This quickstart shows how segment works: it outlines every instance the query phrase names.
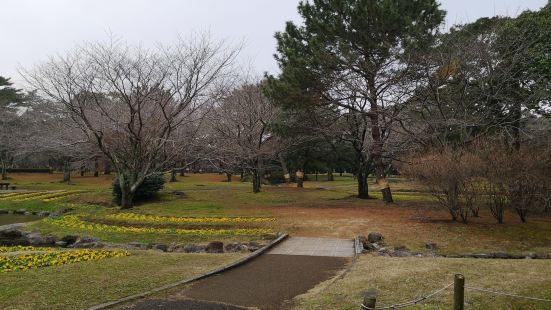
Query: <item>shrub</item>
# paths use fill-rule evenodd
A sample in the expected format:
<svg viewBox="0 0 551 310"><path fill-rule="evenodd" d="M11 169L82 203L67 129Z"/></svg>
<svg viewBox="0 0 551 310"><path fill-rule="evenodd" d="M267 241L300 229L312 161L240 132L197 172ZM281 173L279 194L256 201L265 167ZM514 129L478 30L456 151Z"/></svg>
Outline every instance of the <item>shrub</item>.
<svg viewBox="0 0 551 310"><path fill-rule="evenodd" d="M162 173L157 173L146 177L142 183L137 189L135 193L133 198L133 202L138 202L148 200L156 196L157 192L164 188L165 179ZM113 181L113 192L114 202L120 205L122 197L122 194L118 178L115 177Z"/></svg>
<svg viewBox="0 0 551 310"><path fill-rule="evenodd" d="M454 222L460 218L466 224L470 215L478 216L478 210L476 206L475 200L477 196L475 189L475 185L478 180L477 176L480 164L478 158L467 152L455 150L451 148L447 148L439 152L429 152L411 159L411 164L403 167L403 173L407 176L418 180L428 186L441 205L448 209Z"/></svg>

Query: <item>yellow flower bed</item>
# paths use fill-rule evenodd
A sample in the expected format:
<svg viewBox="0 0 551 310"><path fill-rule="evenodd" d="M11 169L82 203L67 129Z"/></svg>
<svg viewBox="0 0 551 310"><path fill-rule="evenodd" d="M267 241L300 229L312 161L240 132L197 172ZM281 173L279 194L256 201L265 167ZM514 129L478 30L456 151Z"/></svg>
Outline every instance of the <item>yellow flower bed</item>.
<svg viewBox="0 0 551 310"><path fill-rule="evenodd" d="M31 196L29 195L34 195L37 193L35 192L20 192L16 193L4 194L4 195L0 197L0 200L8 200L21 198Z"/></svg>
<svg viewBox="0 0 551 310"><path fill-rule="evenodd" d="M235 223L258 223L275 221L275 218L263 217L178 217L162 216L148 215L133 213L120 213L107 215L104 218L115 220L121 220L135 222L165 223Z"/></svg>
<svg viewBox="0 0 551 310"><path fill-rule="evenodd" d="M159 228L137 227L133 227L109 225L97 223L91 223L81 220L78 216L72 215L66 215L59 219L54 219L48 218L43 221L65 228L72 228L89 231L111 232L132 233L153 233L186 235L207 236L227 236L244 235L251 236L271 234L273 232L269 229L263 229L259 228L251 229L179 229Z"/></svg>
<svg viewBox="0 0 551 310"><path fill-rule="evenodd" d="M0 246L0 253L12 252L27 251L51 251L55 250L55 248L47 247L43 247L23 246Z"/></svg>
<svg viewBox="0 0 551 310"><path fill-rule="evenodd" d="M26 192L7 194L0 197L0 200L5 200L17 202L21 202L31 200L36 200L40 199L45 202L48 202L58 200L81 192L83 191L78 190L71 190L67 191L63 190L64 191L48 192Z"/></svg>
<svg viewBox="0 0 551 310"><path fill-rule="evenodd" d="M35 254L30 254L14 256L0 256L0 272L8 272L25 270L49 266L56 266L86 261L99 260L112 257L121 257L130 255L130 253L126 251L122 251L94 250L84 249L82 250L60 251L47 253Z"/></svg>

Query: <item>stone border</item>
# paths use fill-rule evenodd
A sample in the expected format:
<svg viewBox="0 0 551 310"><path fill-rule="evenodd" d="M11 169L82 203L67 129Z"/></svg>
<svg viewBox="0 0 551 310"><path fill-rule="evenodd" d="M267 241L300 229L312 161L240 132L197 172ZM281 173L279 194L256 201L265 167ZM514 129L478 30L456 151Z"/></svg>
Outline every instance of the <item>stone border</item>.
<svg viewBox="0 0 551 310"><path fill-rule="evenodd" d="M283 233L277 238L258 250L247 256L236 261L203 274L194 277L169 284L140 293L109 302L90 307L88 310L94 310L107 309L120 304L137 299L172 288L182 285L188 284L228 270L241 265L259 256L268 250L288 237L288 233Z"/></svg>

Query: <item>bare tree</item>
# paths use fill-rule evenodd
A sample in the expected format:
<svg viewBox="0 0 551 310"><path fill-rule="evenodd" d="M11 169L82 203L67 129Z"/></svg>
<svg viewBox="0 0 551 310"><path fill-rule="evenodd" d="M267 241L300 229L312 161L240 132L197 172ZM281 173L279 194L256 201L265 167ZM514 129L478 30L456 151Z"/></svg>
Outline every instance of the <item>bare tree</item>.
<svg viewBox="0 0 551 310"><path fill-rule="evenodd" d="M269 161L275 158L282 148L282 143L270 128L280 115L280 109L273 104L270 100L263 95L260 84L245 80L242 84L222 100L213 110L209 117L212 130L213 144L218 151L215 161L217 162L229 172L238 167L252 175L253 181L253 192L259 192L264 171Z"/></svg>
<svg viewBox="0 0 551 310"><path fill-rule="evenodd" d="M204 35L185 40L181 38L172 46L162 46L152 50L113 41L107 44L93 43L84 45L63 57L56 57L30 71L25 71L24 76L29 84L37 89L54 103L60 105L89 141L110 160L116 170L122 193L121 207L131 208L135 191L147 176L159 170L174 157L171 139L177 128L186 123L203 117L208 105L212 104L224 82L239 50L227 47L222 43L214 42Z"/></svg>

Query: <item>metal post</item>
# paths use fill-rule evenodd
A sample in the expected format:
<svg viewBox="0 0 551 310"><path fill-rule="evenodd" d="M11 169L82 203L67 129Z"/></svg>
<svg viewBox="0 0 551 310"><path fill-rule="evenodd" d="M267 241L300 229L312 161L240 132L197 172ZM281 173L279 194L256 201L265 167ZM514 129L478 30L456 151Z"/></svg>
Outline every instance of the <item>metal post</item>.
<svg viewBox="0 0 551 310"><path fill-rule="evenodd" d="M465 277L461 274L456 274L454 278L454 302L453 309L456 310L464 310L464 293Z"/></svg>
<svg viewBox="0 0 551 310"><path fill-rule="evenodd" d="M376 303L376 299L378 294L376 290L371 289L364 293L364 298L362 306L360 310L373 309L375 309Z"/></svg>

